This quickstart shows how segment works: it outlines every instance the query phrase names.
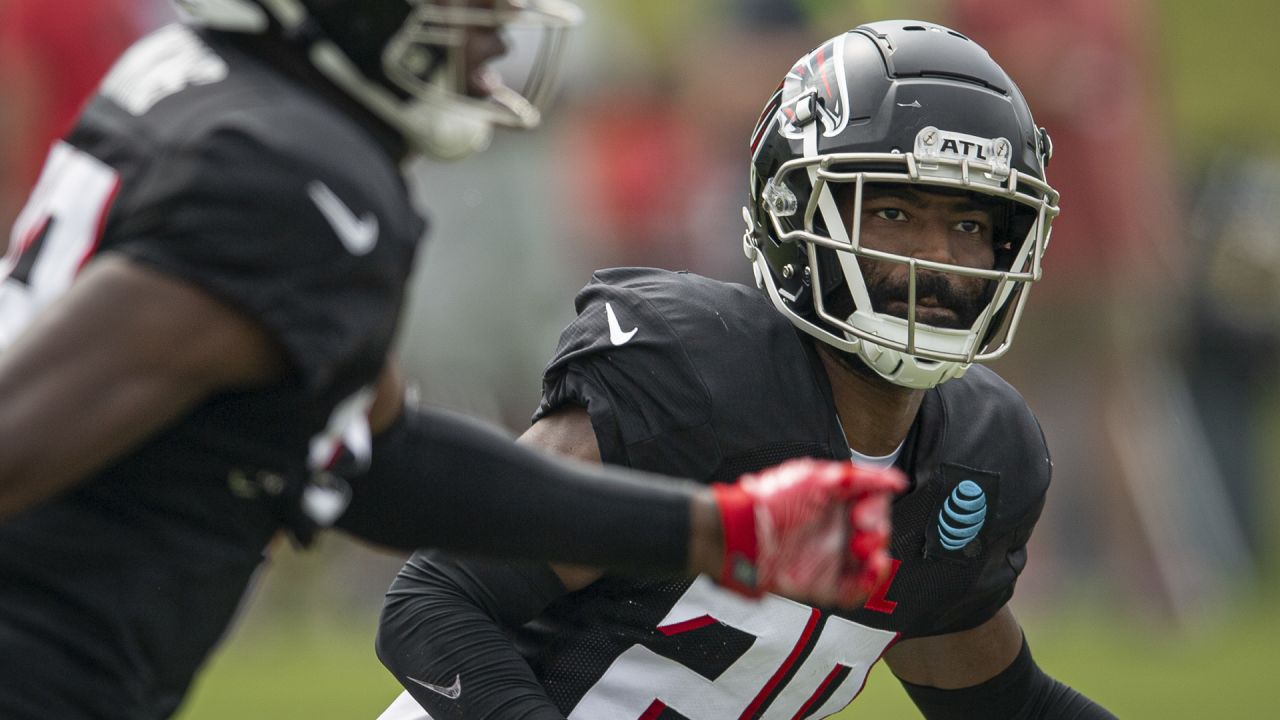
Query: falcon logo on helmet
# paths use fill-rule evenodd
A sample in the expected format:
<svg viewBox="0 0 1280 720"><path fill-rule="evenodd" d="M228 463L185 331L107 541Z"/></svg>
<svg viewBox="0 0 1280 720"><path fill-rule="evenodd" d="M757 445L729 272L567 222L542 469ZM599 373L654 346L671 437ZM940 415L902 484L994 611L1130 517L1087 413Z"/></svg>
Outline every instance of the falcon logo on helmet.
<svg viewBox="0 0 1280 720"><path fill-rule="evenodd" d="M815 119L821 124L824 136L833 137L843 131L848 121L849 98L845 75L842 71L845 36L841 35L826 42L796 63L783 81L781 100L781 111L785 119L779 130L786 137L797 139L801 137L802 127Z"/></svg>

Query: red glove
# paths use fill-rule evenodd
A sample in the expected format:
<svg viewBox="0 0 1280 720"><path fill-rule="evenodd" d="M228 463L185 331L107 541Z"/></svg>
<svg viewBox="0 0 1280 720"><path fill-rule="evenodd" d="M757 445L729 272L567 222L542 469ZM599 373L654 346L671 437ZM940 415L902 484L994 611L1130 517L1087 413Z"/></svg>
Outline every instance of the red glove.
<svg viewBox="0 0 1280 720"><path fill-rule="evenodd" d="M858 606L873 589L891 566L886 547L890 536L890 496L907 489L906 477L896 468L879 469L842 462L796 459L756 473L742 476L736 484L717 484L712 487L721 518L725 547L724 562L718 582L751 597L770 592L819 605Z"/></svg>

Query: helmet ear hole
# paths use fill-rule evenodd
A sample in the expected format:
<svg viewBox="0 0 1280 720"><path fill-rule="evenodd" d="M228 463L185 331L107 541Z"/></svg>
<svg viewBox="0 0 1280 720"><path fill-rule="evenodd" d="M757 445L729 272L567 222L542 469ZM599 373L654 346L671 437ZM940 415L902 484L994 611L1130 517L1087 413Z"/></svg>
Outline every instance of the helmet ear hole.
<svg viewBox="0 0 1280 720"><path fill-rule="evenodd" d="M823 292L825 306L827 310L844 317L850 314L854 311L851 294L848 289L846 279L836 255L836 251L828 248L818 248L816 252L820 286ZM839 302L838 311L834 309L833 300L844 298L848 302Z"/></svg>
<svg viewBox="0 0 1280 720"><path fill-rule="evenodd" d="M995 253L995 268L1004 271L1013 270L1012 266L1024 242L1036 221L1036 212L1027 206L1010 204L1011 208L997 221L994 233Z"/></svg>
<svg viewBox="0 0 1280 720"><path fill-rule="evenodd" d="M1022 285L1008 298L996 313L986 332L982 338L979 347L985 349L993 348L1001 344L1014 330L1015 309L1021 300L1022 294L1028 291L1026 285Z"/></svg>
<svg viewBox="0 0 1280 720"><path fill-rule="evenodd" d="M773 275L780 288L785 290L790 306L803 315L809 315L813 313L812 292L812 285L809 279L807 252L802 245L789 242L780 244L771 239L769 248L765 253Z"/></svg>

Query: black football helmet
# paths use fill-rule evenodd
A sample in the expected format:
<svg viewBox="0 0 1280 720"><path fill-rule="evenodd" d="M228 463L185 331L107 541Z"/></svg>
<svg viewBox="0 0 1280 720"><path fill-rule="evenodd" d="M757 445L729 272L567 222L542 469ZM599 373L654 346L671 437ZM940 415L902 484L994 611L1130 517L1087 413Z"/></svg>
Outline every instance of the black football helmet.
<svg viewBox="0 0 1280 720"><path fill-rule="evenodd" d="M825 42L796 63L765 106L751 139L751 182L744 250L754 265L757 284L767 292L775 306L803 331L841 350L855 354L882 377L905 387L927 388L962 374L971 363L1000 357L1011 342L1031 284L1041 277L1041 262L1058 208L1058 194L1045 181L1045 167L1053 151L1047 133L1036 125L1018 88L982 47L961 34L936 24L914 21L887 21L863 25ZM863 194L868 186L896 183L980 194L995 206L995 268L972 268L865 248L860 239ZM933 326L916 320L916 281L922 271L986 279L988 300L970 327L960 329ZM908 299L904 318L873 308L860 261L894 262L908 267Z"/></svg>
<svg viewBox="0 0 1280 720"><path fill-rule="evenodd" d="M399 131L411 145L439 159L456 159L487 147L494 125L522 128L536 127L553 90L567 30L581 21L579 8L566 0L175 0L187 21L219 30L250 33L276 32L301 45L312 63L335 84ZM494 58L468 57L467 40L470 32L523 27L541 29L541 41L521 91L514 90L495 72L479 68Z"/></svg>

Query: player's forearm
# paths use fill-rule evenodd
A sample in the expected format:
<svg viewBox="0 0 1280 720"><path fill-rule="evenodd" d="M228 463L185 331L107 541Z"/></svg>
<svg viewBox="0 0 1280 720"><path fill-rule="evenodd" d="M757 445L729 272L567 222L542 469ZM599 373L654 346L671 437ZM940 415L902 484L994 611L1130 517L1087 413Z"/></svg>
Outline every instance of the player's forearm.
<svg viewBox="0 0 1280 720"><path fill-rule="evenodd" d="M985 720L993 717L1008 718L1012 720L1116 720L1114 715L1082 694L1047 675L1035 663L1025 642L1022 649L1009 668L982 684L967 688L947 690L900 681L924 717L930 720Z"/></svg>
<svg viewBox="0 0 1280 720"><path fill-rule="evenodd" d="M706 489L694 484L608 467L557 459L518 445L489 426L449 413L407 406L401 418L376 440L370 473L353 484L354 499L336 525L371 541L397 548L443 547L460 552L558 561L628 571L678 572L715 570L719 561L719 521ZM418 508L417 513L403 513L405 507Z"/></svg>
<svg viewBox="0 0 1280 720"><path fill-rule="evenodd" d="M719 577L724 562L725 550L725 541L720 512L716 505L711 492L699 491L692 495L690 509L690 540L687 554L689 571Z"/></svg>
<svg viewBox="0 0 1280 720"><path fill-rule="evenodd" d="M551 570L543 564L456 559L435 552L416 554L403 568L387 593L377 640L378 657L407 690L433 717L538 720L562 720L563 716L550 699L524 659L517 652L500 625L517 626L529 620L565 590Z"/></svg>

